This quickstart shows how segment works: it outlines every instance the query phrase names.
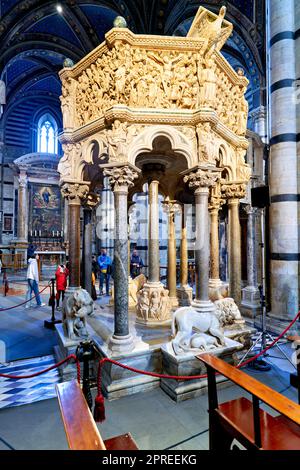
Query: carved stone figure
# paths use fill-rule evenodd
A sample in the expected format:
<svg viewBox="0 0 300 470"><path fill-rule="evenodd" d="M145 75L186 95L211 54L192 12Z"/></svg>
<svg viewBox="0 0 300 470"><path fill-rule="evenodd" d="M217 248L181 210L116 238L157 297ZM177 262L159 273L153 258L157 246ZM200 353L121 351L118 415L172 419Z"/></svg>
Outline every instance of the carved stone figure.
<svg viewBox="0 0 300 470"><path fill-rule="evenodd" d="M142 289L139 293L137 297L138 301L137 306L137 312L138 316L139 316L146 321L148 320L150 307L150 302L149 295L147 290Z"/></svg>
<svg viewBox="0 0 300 470"><path fill-rule="evenodd" d="M146 281L146 278L144 274L141 274L135 278L130 280L129 289L129 303L135 306L136 306L138 301L137 294L143 287Z"/></svg>
<svg viewBox="0 0 300 470"><path fill-rule="evenodd" d="M109 157L111 161L115 160L118 161L127 160L127 123L125 122L123 123L118 120L115 120L112 126L112 129L107 131L108 149Z"/></svg>
<svg viewBox="0 0 300 470"><path fill-rule="evenodd" d="M205 123L197 126L197 133L199 149L199 161L207 162L215 164L218 157L218 142L215 135L211 129L210 123Z"/></svg>
<svg viewBox="0 0 300 470"><path fill-rule="evenodd" d="M216 15L212 15L209 11L203 8L200 8L195 18L189 31L187 36L190 37L201 38L205 39L205 44L203 48L203 51L206 56L211 56L215 50L220 50L223 45L230 35L232 31L233 27L229 22L227 25L223 26L224 19L226 14L226 8L224 5L220 10L218 17L216 19Z"/></svg>
<svg viewBox="0 0 300 470"><path fill-rule="evenodd" d="M199 333L207 333L216 338L218 342L218 346L222 346L225 345L224 333L221 330L219 321L216 315L211 313L198 312L191 307L182 307L177 309L173 315L172 324L172 334L174 338L172 342L173 348L176 354L180 349L187 350L187 341L192 350L191 341L195 330Z"/></svg>
<svg viewBox="0 0 300 470"><path fill-rule="evenodd" d="M71 340L84 338L88 337L88 333L86 327L86 316L93 314L93 301L89 294L86 290L80 288L70 295L66 297L63 303L63 322L66 336Z"/></svg>
<svg viewBox="0 0 300 470"><path fill-rule="evenodd" d="M72 78L68 78L68 80L64 80L62 84L62 96L60 97L61 103L61 107L63 116L63 120L64 128L74 128L76 120L75 113L76 115L75 106L75 98L77 85L77 81Z"/></svg>
<svg viewBox="0 0 300 470"><path fill-rule="evenodd" d="M170 312L171 306L169 296L168 297L169 291L166 289L164 289L163 285L159 286L153 286L145 284L142 290L137 293L137 298L138 300L136 310L137 314L137 318L150 323L152 322L168 320L170 317Z"/></svg>
<svg viewBox="0 0 300 470"><path fill-rule="evenodd" d="M216 314L222 327L232 327L236 328L241 326L245 324L245 322L241 315L240 311L239 311L238 307L232 298L223 298L225 299L216 300L214 304L216 308Z"/></svg>

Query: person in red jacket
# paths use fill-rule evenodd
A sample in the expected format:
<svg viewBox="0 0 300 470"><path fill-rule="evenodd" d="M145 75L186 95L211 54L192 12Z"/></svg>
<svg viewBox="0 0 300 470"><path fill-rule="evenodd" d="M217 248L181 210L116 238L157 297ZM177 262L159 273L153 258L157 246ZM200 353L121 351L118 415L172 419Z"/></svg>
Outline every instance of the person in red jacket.
<svg viewBox="0 0 300 470"><path fill-rule="evenodd" d="M60 296L61 298L62 296L62 301L64 300L64 296L67 285L67 278L69 274L69 270L65 267L67 266L63 265L58 266L58 267L55 274L56 278L56 291L57 289L56 296L56 308L59 309Z"/></svg>

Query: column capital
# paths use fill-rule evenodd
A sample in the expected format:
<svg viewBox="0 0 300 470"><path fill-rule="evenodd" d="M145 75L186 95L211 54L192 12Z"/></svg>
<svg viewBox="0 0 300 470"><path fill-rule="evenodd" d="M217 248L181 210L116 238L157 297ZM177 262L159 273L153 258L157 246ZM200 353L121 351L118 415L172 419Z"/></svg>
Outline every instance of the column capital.
<svg viewBox="0 0 300 470"><path fill-rule="evenodd" d="M258 209L253 207L249 204L243 206L243 209L247 215L256 215L257 211L257 210Z"/></svg>
<svg viewBox="0 0 300 470"><path fill-rule="evenodd" d="M61 185L61 190L62 196L68 200L69 204L75 204L80 205L83 199L84 200L85 200L89 191L89 184L86 182L66 182Z"/></svg>
<svg viewBox="0 0 300 470"><path fill-rule="evenodd" d="M129 188L134 186L134 181L139 177L140 171L135 167L131 165L120 165L122 166L114 165L115 166L107 165L102 165L103 169L103 174L108 177L113 192L126 192L127 194Z"/></svg>
<svg viewBox="0 0 300 470"><path fill-rule="evenodd" d="M211 187L215 186L217 181L220 176L220 171L216 168L208 168L210 169L198 167L193 169L187 174L186 173L183 179L185 183L188 183L189 187L195 191L195 193L207 193Z"/></svg>
<svg viewBox="0 0 300 470"><path fill-rule="evenodd" d="M18 179L19 187L23 188L27 188L28 183L28 179L26 170L21 170L19 176L18 174Z"/></svg>
<svg viewBox="0 0 300 470"><path fill-rule="evenodd" d="M182 209L181 204L177 203L179 202L175 200L170 200L169 197L165 197L167 198L162 202L163 211L169 215L174 215L177 213L181 212Z"/></svg>
<svg viewBox="0 0 300 470"><path fill-rule="evenodd" d="M238 182L236 183L225 183L221 185L221 191L222 197L229 201L227 202L231 202L234 200L239 200L245 197L247 185L243 182L242 183Z"/></svg>
<svg viewBox="0 0 300 470"><path fill-rule="evenodd" d="M89 192L86 196L82 201L82 206L83 204L84 209L88 209L92 210L93 209L101 202L101 198L100 194Z"/></svg>

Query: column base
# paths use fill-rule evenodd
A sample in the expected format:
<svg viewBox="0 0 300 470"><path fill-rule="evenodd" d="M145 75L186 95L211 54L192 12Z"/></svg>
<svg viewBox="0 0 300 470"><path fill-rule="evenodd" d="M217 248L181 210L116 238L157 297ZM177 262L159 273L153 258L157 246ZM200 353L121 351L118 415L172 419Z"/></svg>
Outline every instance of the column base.
<svg viewBox="0 0 300 470"><path fill-rule="evenodd" d="M113 354L115 353L119 355L120 354L129 352L133 351L135 347L134 343L134 339L132 335L130 333L129 335L123 336L112 335L109 339L108 344L108 348Z"/></svg>
<svg viewBox="0 0 300 470"><path fill-rule="evenodd" d="M260 294L258 288L254 286L247 286L246 288L242 289L241 311L243 315L249 318L254 318L259 314L261 313L260 296Z"/></svg>
<svg viewBox="0 0 300 470"><path fill-rule="evenodd" d="M179 305L180 306L190 306L193 298L193 288L188 285L184 285L177 288L176 293L177 291L177 297Z"/></svg>
<svg viewBox="0 0 300 470"><path fill-rule="evenodd" d="M168 290L164 288L163 284L159 282L147 282L141 290L139 291L137 296L138 300L136 311L137 312L136 321L138 323L150 326L157 326L171 323L171 313L172 305Z"/></svg>
<svg viewBox="0 0 300 470"><path fill-rule="evenodd" d="M216 312L216 308L214 304L214 303L209 300L205 301L199 300L193 300L191 304L191 308L192 306L197 312L202 313L214 313Z"/></svg>

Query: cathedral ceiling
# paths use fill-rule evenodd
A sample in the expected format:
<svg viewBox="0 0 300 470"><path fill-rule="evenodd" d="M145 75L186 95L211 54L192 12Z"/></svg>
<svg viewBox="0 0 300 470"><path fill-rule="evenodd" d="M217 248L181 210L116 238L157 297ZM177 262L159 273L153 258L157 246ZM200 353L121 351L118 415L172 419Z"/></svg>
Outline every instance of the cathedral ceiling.
<svg viewBox="0 0 300 470"><path fill-rule="evenodd" d="M246 74L250 80L252 91L262 85L264 70L263 58L264 54L263 28L264 22L264 0L244 0L218 1L214 0L203 2L191 0L59 0L0 0L0 75L7 85L7 109L22 97L30 96L34 93L59 97L61 89L58 73L66 56L76 62L103 41L104 35L113 25L114 18L118 15L124 16L131 30L138 33L177 35L185 35L200 4L216 12L224 3L228 9L228 19L234 23L235 31L223 51L234 67L243 66ZM61 13L57 9L58 3L62 8Z"/></svg>

